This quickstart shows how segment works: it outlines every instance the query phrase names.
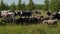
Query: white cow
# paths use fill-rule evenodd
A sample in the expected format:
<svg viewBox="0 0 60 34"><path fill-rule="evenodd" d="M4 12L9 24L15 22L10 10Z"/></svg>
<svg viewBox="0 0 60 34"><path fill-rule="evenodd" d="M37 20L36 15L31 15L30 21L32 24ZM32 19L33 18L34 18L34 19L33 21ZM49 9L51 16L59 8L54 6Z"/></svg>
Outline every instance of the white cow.
<svg viewBox="0 0 60 34"><path fill-rule="evenodd" d="M1 16L5 16L8 12L9 11L1 11Z"/></svg>
<svg viewBox="0 0 60 34"><path fill-rule="evenodd" d="M10 15L10 17L14 17L14 12L6 11L1 11L1 15L2 17L6 17L6 16Z"/></svg>
<svg viewBox="0 0 60 34"><path fill-rule="evenodd" d="M45 20L44 19L43 24L45 23L50 24L57 24L57 19L53 19L55 20Z"/></svg>

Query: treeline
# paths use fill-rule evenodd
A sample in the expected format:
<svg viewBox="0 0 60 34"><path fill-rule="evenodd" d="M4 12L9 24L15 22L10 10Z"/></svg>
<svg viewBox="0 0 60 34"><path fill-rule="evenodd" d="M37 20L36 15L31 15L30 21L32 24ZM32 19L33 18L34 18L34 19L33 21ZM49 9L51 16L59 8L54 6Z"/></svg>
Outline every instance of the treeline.
<svg viewBox="0 0 60 34"><path fill-rule="evenodd" d="M7 3L6 5L3 1L4 0L1 0L0 6L0 10L33 10L38 9L36 10L40 9L38 10L42 9L41 5L38 5L34 4L32 0L30 0L30 1L27 6L25 3L26 2L21 3L21 0L19 0L17 5L16 6L14 1L9 7Z"/></svg>
<svg viewBox="0 0 60 34"><path fill-rule="evenodd" d="M39 4L41 5L35 4L34 3L32 0L29 0L28 6L27 4L26 6L25 2L21 3L21 0L18 0L18 4L16 6L14 1L9 7L9 5L4 3L3 0L1 0L0 5L0 10L41 10L50 11L54 11L52 12L56 11L60 11L60 0L44 0L44 4ZM38 1L39 0L37 0L37 1Z"/></svg>

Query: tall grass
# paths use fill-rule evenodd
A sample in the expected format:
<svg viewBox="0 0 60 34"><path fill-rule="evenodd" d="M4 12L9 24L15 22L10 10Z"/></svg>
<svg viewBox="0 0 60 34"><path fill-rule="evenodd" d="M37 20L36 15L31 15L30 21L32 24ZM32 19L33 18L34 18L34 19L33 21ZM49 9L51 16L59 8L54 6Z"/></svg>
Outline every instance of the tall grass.
<svg viewBox="0 0 60 34"><path fill-rule="evenodd" d="M24 26L20 25L12 26L0 26L0 34L59 34L60 32L60 24L58 24L58 27L54 28L56 27L50 27L46 24L34 24L32 25Z"/></svg>

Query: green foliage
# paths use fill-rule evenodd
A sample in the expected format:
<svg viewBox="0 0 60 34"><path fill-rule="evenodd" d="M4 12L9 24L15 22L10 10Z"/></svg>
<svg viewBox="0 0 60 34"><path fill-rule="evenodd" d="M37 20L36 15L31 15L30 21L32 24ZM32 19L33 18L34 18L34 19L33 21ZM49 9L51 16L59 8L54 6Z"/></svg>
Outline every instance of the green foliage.
<svg viewBox="0 0 60 34"><path fill-rule="evenodd" d="M15 3L12 3L10 9L11 10L15 10L16 8L16 7Z"/></svg>
<svg viewBox="0 0 60 34"><path fill-rule="evenodd" d="M21 4L21 0L18 1L17 10L21 10L22 8Z"/></svg>
<svg viewBox="0 0 60 34"><path fill-rule="evenodd" d="M55 10L56 12L60 10L60 1L58 0L51 0L50 3L50 10L54 12Z"/></svg>
<svg viewBox="0 0 60 34"><path fill-rule="evenodd" d="M42 5L35 5L34 11L35 10L42 10Z"/></svg>
<svg viewBox="0 0 60 34"><path fill-rule="evenodd" d="M60 11L60 0L57 0L57 11Z"/></svg>
<svg viewBox="0 0 60 34"><path fill-rule="evenodd" d="M4 0L1 0L0 6L0 10L10 10L8 9L13 10L43 10L48 11L49 10L53 12L57 11L55 12L60 11L60 0L45 0L43 6L42 4L40 5L35 4L34 5L33 0L30 0L27 6L24 1L22 5L21 0L19 0L17 5L15 5L14 1L9 7L7 3L6 5L3 1Z"/></svg>
<svg viewBox="0 0 60 34"><path fill-rule="evenodd" d="M30 1L27 7L28 10L34 10L34 4L32 0L30 0Z"/></svg>
<svg viewBox="0 0 60 34"><path fill-rule="evenodd" d="M45 2L44 10L47 11L49 10L49 0L45 0L44 4Z"/></svg>
<svg viewBox="0 0 60 34"><path fill-rule="evenodd" d="M56 11L57 7L56 3L57 5L56 0L51 0L50 3L50 10L52 11Z"/></svg>
<svg viewBox="0 0 60 34"><path fill-rule="evenodd" d="M4 0L1 0L0 6L0 10L6 10L8 6L2 1Z"/></svg>
<svg viewBox="0 0 60 34"><path fill-rule="evenodd" d="M22 5L22 9L23 11L27 9L26 8L25 1Z"/></svg>
<svg viewBox="0 0 60 34"><path fill-rule="evenodd" d="M7 3L6 8L6 10L9 10L9 7Z"/></svg>

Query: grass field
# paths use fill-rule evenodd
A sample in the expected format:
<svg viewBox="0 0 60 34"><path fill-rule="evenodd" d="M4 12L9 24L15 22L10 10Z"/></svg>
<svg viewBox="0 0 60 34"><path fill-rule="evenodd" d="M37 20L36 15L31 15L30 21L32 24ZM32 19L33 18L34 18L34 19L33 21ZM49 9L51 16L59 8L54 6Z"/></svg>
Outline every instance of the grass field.
<svg viewBox="0 0 60 34"><path fill-rule="evenodd" d="M12 25L0 26L0 34L60 34L60 22L59 24L60 20L58 20L58 24L59 25L49 26L46 24L34 24L26 26L22 25ZM43 13L45 12L42 12L43 16L45 16L47 15Z"/></svg>
<svg viewBox="0 0 60 34"><path fill-rule="evenodd" d="M53 26L50 26L50 27L46 24L34 24L32 25L24 26L20 25L12 26L0 26L0 34L59 34L60 32L60 25L59 23L57 27Z"/></svg>

